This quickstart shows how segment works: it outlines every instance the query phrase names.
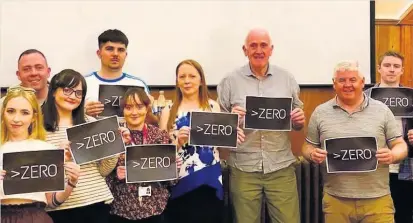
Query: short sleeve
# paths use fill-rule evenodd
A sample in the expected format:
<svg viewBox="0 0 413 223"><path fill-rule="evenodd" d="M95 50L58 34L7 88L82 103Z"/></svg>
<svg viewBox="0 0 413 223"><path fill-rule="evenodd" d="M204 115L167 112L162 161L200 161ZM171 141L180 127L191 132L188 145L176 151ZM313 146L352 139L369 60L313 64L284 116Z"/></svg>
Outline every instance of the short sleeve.
<svg viewBox="0 0 413 223"><path fill-rule="evenodd" d="M319 113L317 107L312 114L309 121L306 139L307 142L316 146L318 146L321 144L320 139L319 122L318 117Z"/></svg>
<svg viewBox="0 0 413 223"><path fill-rule="evenodd" d="M385 122L384 126L386 142L392 141L393 140L397 138L402 136L402 129L398 127L397 121L394 116L390 109L386 106L385 107Z"/></svg>
<svg viewBox="0 0 413 223"><path fill-rule="evenodd" d="M230 86L229 77L227 77L222 80L221 81L217 87L217 92L218 96L217 101L220 106L221 110L224 112L229 112L231 111L230 92Z"/></svg>
<svg viewBox="0 0 413 223"><path fill-rule="evenodd" d="M304 109L303 108L303 103L300 99L299 97L300 95L300 89L298 84L293 76L290 76L290 80L292 91L293 105L293 109L298 108Z"/></svg>

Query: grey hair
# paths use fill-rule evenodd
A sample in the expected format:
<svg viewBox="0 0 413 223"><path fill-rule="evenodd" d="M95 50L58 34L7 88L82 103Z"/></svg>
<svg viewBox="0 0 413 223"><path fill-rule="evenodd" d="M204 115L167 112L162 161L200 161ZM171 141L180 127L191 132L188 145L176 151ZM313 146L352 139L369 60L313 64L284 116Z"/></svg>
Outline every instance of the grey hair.
<svg viewBox="0 0 413 223"><path fill-rule="evenodd" d="M336 65L334 69L334 74L333 79L335 79L337 75L338 72L353 71L357 71L358 74L360 78L364 78L364 76L362 72L361 73L359 69L359 65L358 61L354 60L344 60L346 61L341 61L338 63Z"/></svg>

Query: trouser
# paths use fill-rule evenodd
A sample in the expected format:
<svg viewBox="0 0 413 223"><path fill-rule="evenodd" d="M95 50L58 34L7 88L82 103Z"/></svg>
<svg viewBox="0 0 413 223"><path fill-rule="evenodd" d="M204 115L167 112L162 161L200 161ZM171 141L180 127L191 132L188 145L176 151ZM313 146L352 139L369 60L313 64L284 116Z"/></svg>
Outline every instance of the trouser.
<svg viewBox="0 0 413 223"><path fill-rule="evenodd" d="M261 218L262 199L265 199L270 218L272 223L300 223L300 218L299 203L296 178L295 173L295 165L288 166L289 167L270 173L265 174L261 172L244 172L232 167L230 169L230 188L231 198L235 214L236 223L259 223Z"/></svg>
<svg viewBox="0 0 413 223"><path fill-rule="evenodd" d="M183 195L174 199L169 199L166 210L167 220L170 223L219 223L223 222L223 218L224 202L216 196L216 189L205 185L198 188Z"/></svg>
<svg viewBox="0 0 413 223"><path fill-rule="evenodd" d="M44 209L46 205L40 202L34 202L36 203L17 205L1 205L1 223L53 223L53 221Z"/></svg>
<svg viewBox="0 0 413 223"><path fill-rule="evenodd" d="M395 216L394 218L396 223L413 222L413 181L398 180L398 174L394 173L390 173L390 186L391 194L393 201L395 209Z"/></svg>
<svg viewBox="0 0 413 223"><path fill-rule="evenodd" d="M91 205L75 208L62 210L50 211L48 212L51 217L55 223L108 223L108 220L110 207L102 202L101 203L91 204Z"/></svg>
<svg viewBox="0 0 413 223"><path fill-rule="evenodd" d="M325 223L394 223L394 210L393 203L392 199L390 195L386 195L378 198L361 199L355 198L344 198L333 196L327 193L324 193L323 202L323 210L325 219Z"/></svg>

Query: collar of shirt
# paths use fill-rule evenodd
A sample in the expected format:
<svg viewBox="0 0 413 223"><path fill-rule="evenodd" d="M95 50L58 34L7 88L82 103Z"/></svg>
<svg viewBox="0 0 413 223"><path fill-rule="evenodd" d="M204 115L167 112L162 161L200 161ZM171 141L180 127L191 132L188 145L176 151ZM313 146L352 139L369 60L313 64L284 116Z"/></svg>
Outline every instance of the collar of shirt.
<svg viewBox="0 0 413 223"><path fill-rule="evenodd" d="M368 97L363 91L363 101L360 106L360 111L364 110L369 104L370 98L371 97ZM336 95L332 103L332 107L335 108L341 108L341 107L337 102L337 95Z"/></svg>
<svg viewBox="0 0 413 223"><path fill-rule="evenodd" d="M377 83L373 86L376 87L380 87L381 83L381 82ZM399 84L399 87L403 87L403 85Z"/></svg>
<svg viewBox="0 0 413 223"><path fill-rule="evenodd" d="M242 73L247 76L248 76L252 77L251 76L256 78L256 75L252 72L250 64L249 63L247 64L243 67L243 71ZM272 76L274 75L275 71L273 70L271 65L269 63L268 66L265 76L265 77Z"/></svg>

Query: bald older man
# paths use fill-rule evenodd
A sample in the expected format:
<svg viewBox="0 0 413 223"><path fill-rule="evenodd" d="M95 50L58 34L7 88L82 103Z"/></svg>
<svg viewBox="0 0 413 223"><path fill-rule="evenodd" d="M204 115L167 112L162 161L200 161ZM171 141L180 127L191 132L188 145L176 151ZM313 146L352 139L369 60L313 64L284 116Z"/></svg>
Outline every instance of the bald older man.
<svg viewBox="0 0 413 223"><path fill-rule="evenodd" d="M395 118L389 108L381 102L370 98L363 92L364 84L364 76L359 72L358 63L353 61L339 62L335 69L333 80L336 97L318 106L311 115L308 127L308 134L306 138L306 145L303 149L303 154L307 159L320 164L323 174L324 187L323 206L324 217L326 223L394 223L394 208L389 187L389 164L400 162L407 156L407 146L402 137L401 130L398 126ZM325 162L327 154L324 141L329 138L358 137L363 137L367 136L376 138L378 149L376 153L378 164L377 170L368 172L336 173L327 173Z"/></svg>
<svg viewBox="0 0 413 223"><path fill-rule="evenodd" d="M292 153L288 132L282 132L258 130L244 130L246 137L244 143L240 144L237 149L231 149L228 162L230 167L230 191L235 213L236 223L259 223L260 219L262 199L265 199L272 222L289 223L300 223L300 218L298 197L294 164L297 160ZM218 86L218 100L223 111L238 113L241 120L245 116L245 96L284 97L293 97L293 110L291 114L293 129L298 131L302 129L305 119L302 108L303 104L299 98L299 87L292 74L277 66L268 64L273 51L273 46L269 33L263 29L253 29L247 35L243 49L244 55L249 58L249 63L235 70L222 80ZM241 121L240 127L244 125Z"/></svg>

